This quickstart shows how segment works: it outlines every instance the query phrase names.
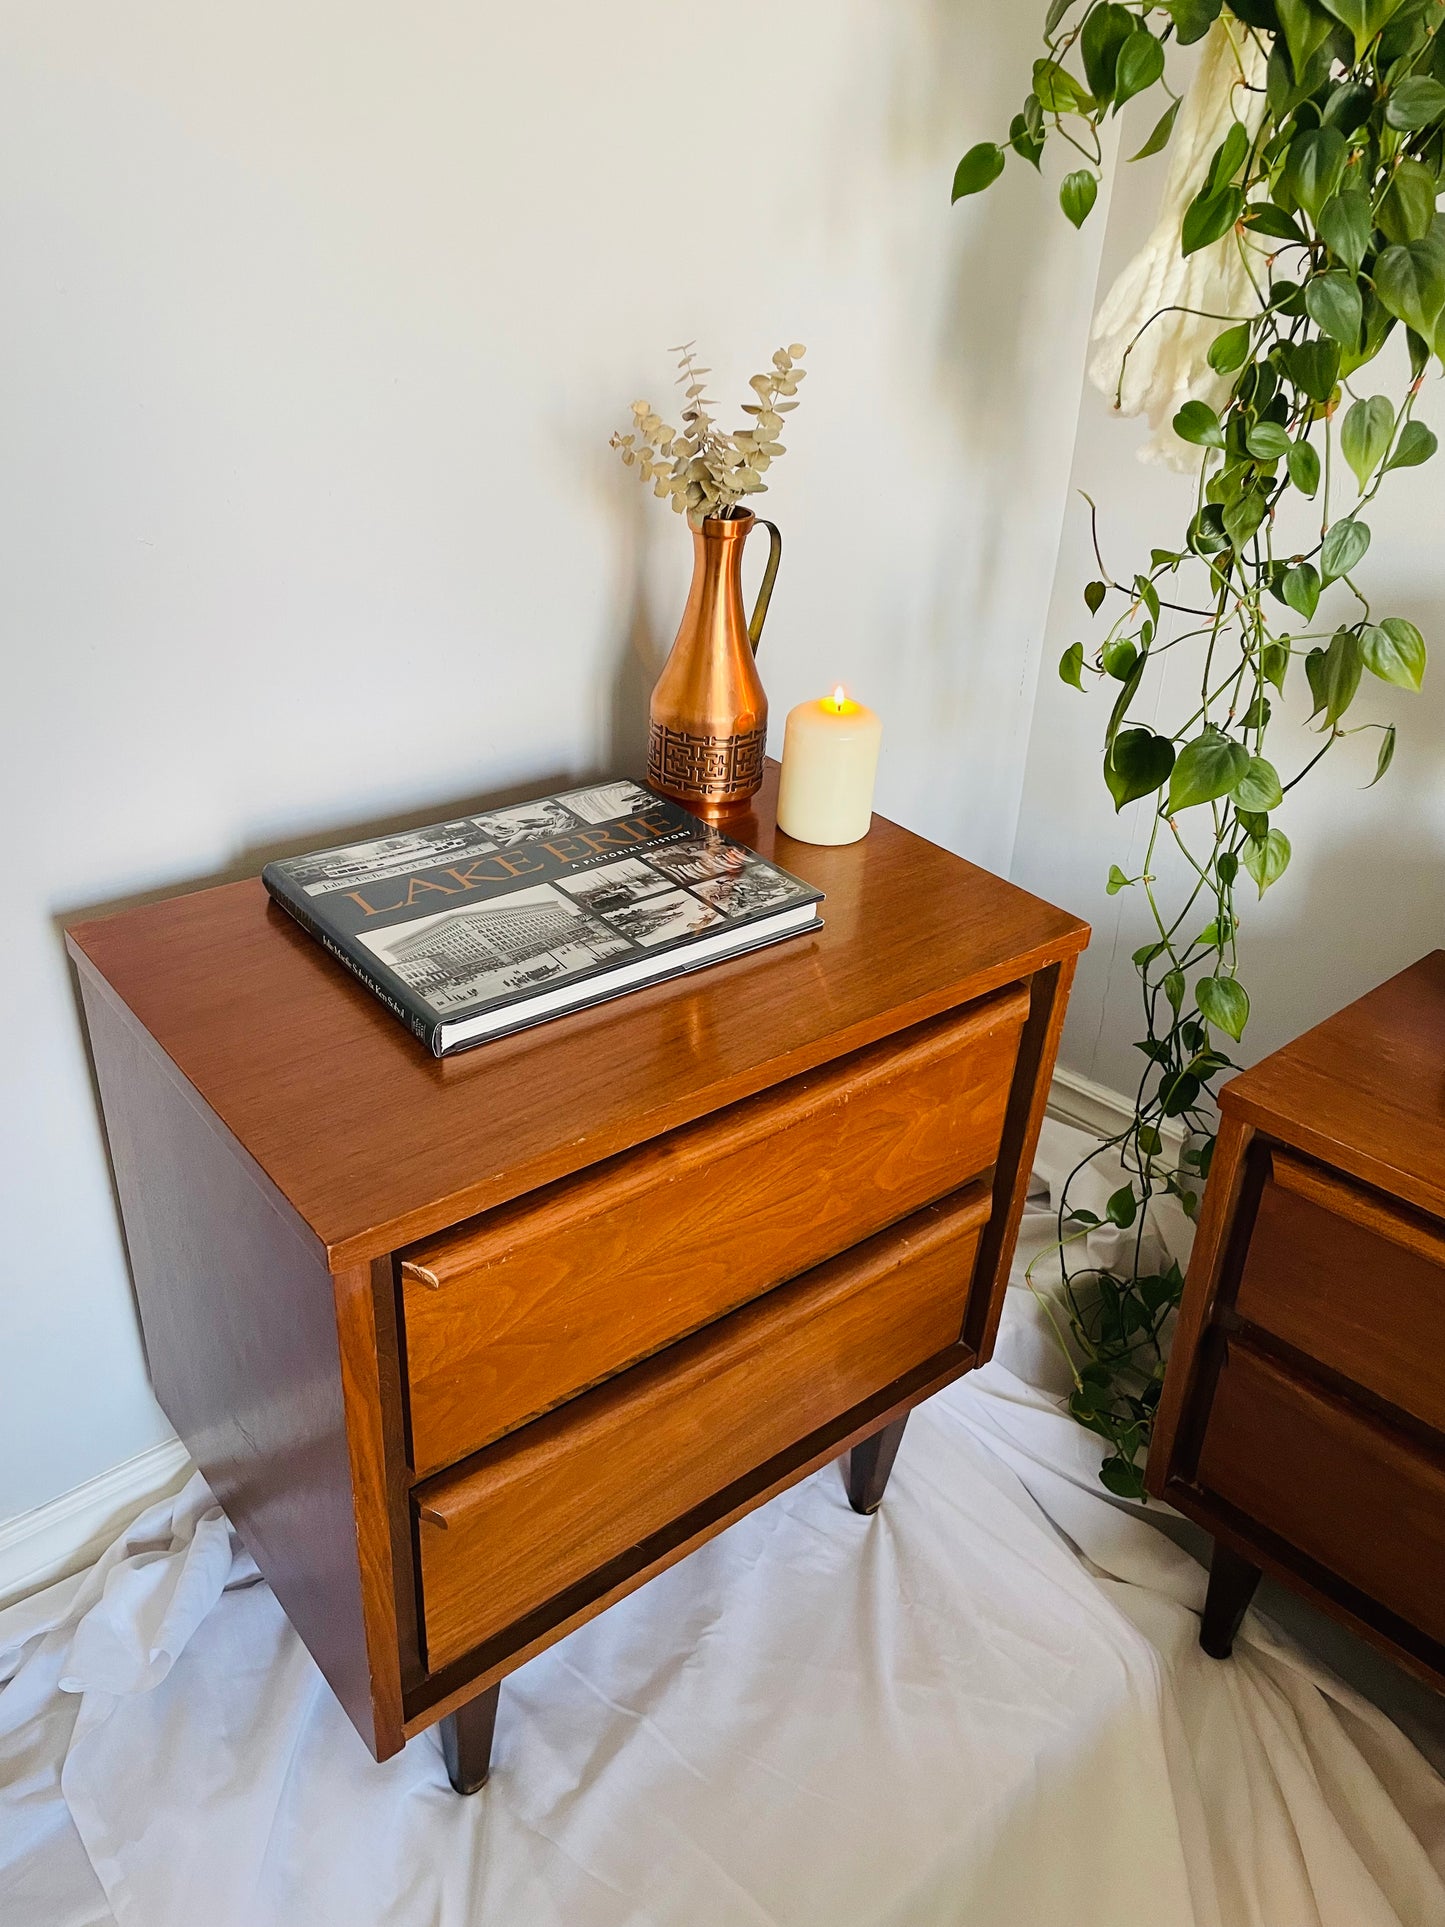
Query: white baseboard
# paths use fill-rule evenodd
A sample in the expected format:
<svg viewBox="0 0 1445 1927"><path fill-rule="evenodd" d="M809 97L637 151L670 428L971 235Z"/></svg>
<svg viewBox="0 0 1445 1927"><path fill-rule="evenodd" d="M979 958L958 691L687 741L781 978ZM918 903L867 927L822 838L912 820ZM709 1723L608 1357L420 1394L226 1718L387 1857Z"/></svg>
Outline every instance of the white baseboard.
<svg viewBox="0 0 1445 1927"><path fill-rule="evenodd" d="M0 1523L0 1608L91 1563L138 1512L155 1500L178 1488L193 1468L188 1452L178 1438L157 1445L45 1504Z"/></svg>
<svg viewBox="0 0 1445 1927"><path fill-rule="evenodd" d="M1124 1129L1134 1114L1133 1100L1077 1072L1059 1066L1053 1075L1047 1113L1060 1121L1103 1138L1112 1137ZM1175 1156L1185 1143L1186 1131L1177 1122L1165 1121L1159 1125L1161 1135L1170 1153Z"/></svg>

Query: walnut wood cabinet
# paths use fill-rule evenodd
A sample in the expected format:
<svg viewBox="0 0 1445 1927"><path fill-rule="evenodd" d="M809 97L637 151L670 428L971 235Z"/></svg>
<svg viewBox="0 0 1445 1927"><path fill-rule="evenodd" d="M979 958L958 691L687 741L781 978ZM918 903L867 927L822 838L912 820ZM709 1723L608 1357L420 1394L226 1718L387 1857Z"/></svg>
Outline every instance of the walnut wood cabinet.
<svg viewBox="0 0 1445 1927"><path fill-rule="evenodd" d="M1445 952L1437 951L1222 1088L1221 1127L1150 1456L1148 1487L1215 1534L1216 1548L1201 1638L1207 1651L1225 1656L1262 1570L1277 1575L1436 1685L1445 1685Z"/></svg>
<svg viewBox="0 0 1445 1927"><path fill-rule="evenodd" d="M775 774L734 833L825 891L823 931L442 1061L436 1060L248 880L83 924L71 931L156 1394L363 1738L380 1759L439 1719L453 1784L470 1791L485 1778L498 1681L520 1663L815 1467L849 1453L849 1497L860 1512L877 1507L909 1408L990 1354L1083 924L879 818L865 842L838 850L793 844L775 829Z"/></svg>

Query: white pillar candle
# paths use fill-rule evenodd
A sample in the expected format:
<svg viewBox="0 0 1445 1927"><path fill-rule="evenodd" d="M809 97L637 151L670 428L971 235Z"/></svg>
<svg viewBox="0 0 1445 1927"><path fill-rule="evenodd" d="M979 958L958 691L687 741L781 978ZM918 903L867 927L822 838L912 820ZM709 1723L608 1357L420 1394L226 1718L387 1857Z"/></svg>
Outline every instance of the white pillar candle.
<svg viewBox="0 0 1445 1927"><path fill-rule="evenodd" d="M797 705L787 717L777 812L778 827L795 840L818 845L845 845L862 839L870 828L874 787L882 727L875 712L848 698L840 685L830 697Z"/></svg>

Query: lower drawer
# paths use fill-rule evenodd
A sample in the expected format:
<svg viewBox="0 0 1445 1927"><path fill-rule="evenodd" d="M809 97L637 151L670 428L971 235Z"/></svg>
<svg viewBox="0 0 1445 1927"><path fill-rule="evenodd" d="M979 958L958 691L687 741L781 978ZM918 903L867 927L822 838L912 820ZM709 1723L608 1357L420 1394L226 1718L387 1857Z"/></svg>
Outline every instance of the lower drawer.
<svg viewBox="0 0 1445 1927"><path fill-rule="evenodd" d="M1398 1433L1345 1402L1306 1385L1232 1339L1210 1408L1196 1475L1198 1484L1436 1641L1445 1641L1445 1466Z"/></svg>
<svg viewBox="0 0 1445 1927"><path fill-rule="evenodd" d="M427 1664L435 1672L726 1487L898 1380L916 1366L958 1344L979 1236L989 1214L989 1192L977 1184L923 1211L505 1439L459 1469L419 1487L415 1495Z"/></svg>
<svg viewBox="0 0 1445 1927"><path fill-rule="evenodd" d="M1238 1288L1236 1307L1239 1315L1426 1423L1445 1430L1445 1227L1277 1148L1261 1193Z"/></svg>

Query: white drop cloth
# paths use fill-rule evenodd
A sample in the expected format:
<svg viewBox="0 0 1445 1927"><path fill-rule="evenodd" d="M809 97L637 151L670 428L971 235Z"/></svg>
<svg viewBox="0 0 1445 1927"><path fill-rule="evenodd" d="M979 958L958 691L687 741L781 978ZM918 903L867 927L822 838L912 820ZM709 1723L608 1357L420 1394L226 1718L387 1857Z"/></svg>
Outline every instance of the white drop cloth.
<svg viewBox="0 0 1445 1927"><path fill-rule="evenodd" d="M1386 1718L1250 1616L1231 1664L1208 1661L1195 1645L1203 1571L1145 1519L1106 1500L1094 1481L1098 1446L1004 1361L1048 1379L1026 1292L1013 1291L1004 1356L913 1416L882 1512L869 1522L852 1515L833 1467L784 1495L520 1671L504 1685L491 1785L472 1800L451 1795L434 1732L382 1767L373 1764L199 1479L144 1515L92 1570L0 1615L0 1918L9 1927L662 1927L1378 1927L1445 1922L1445 1785ZM1055 1184L1080 1139L1049 1125L1038 1169ZM1024 1241L1047 1235L1041 1208Z"/></svg>

